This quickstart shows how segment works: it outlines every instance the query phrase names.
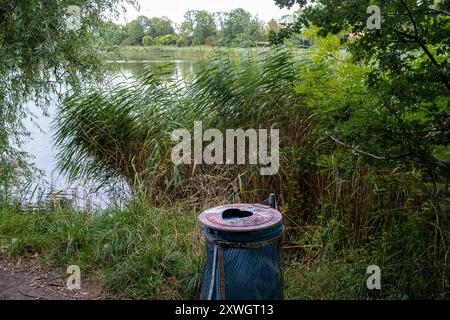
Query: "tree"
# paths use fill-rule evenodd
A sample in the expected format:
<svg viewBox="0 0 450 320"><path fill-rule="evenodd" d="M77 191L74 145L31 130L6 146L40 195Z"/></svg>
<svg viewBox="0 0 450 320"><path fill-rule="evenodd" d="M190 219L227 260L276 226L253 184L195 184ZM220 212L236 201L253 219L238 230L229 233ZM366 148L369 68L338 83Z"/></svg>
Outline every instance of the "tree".
<svg viewBox="0 0 450 320"><path fill-rule="evenodd" d="M180 33L181 37L191 44L197 45L201 45L205 44L207 39L211 42L212 40L211 38L216 36L216 32L217 32L215 20L213 15L206 11L202 11L190 10L185 15L185 19L181 26L181 31Z"/></svg>
<svg viewBox="0 0 450 320"><path fill-rule="evenodd" d="M155 42L154 38L153 38L149 36L144 36L143 39L143 45L146 46L151 46L155 45L156 42Z"/></svg>
<svg viewBox="0 0 450 320"><path fill-rule="evenodd" d="M180 35L180 41L182 45L188 45L188 46L192 45L193 40L193 36L195 21L195 11L187 11L184 16L184 20L181 25L180 28L179 37Z"/></svg>
<svg viewBox="0 0 450 320"><path fill-rule="evenodd" d="M266 28L265 31L265 35L264 33L265 40L269 40L274 34L277 34L280 30L280 26L276 20L275 19L271 19L268 23Z"/></svg>
<svg viewBox="0 0 450 320"><path fill-rule="evenodd" d="M174 31L173 23L169 18L165 17L154 17L150 19L147 19L146 23L144 25L145 33L149 36L155 38L155 37L159 37L167 35L171 35L175 34L175 29Z"/></svg>
<svg viewBox="0 0 450 320"><path fill-rule="evenodd" d="M166 34L168 35L161 36L154 38L154 41L156 45L167 46L172 45L176 45L178 42L179 38L175 35L171 34Z"/></svg>
<svg viewBox="0 0 450 320"><path fill-rule="evenodd" d="M155 39L163 36L170 35L174 35L175 32L172 21L166 17L156 17L150 18L143 16L139 16L134 20L129 23L124 27L128 35L123 42L124 45L142 45L145 36ZM149 43L149 39L147 39L145 43Z"/></svg>
<svg viewBox="0 0 450 320"><path fill-rule="evenodd" d="M115 24L116 23L111 22L107 22L105 27L105 31L104 36L99 39L101 45L108 45L117 46L122 44L124 40L129 36L123 26Z"/></svg>
<svg viewBox="0 0 450 320"><path fill-rule="evenodd" d="M254 45L258 41L262 41L261 25L258 19L253 18L250 13L241 8L227 12L223 27L221 31L222 41L225 45L243 46Z"/></svg>
<svg viewBox="0 0 450 320"><path fill-rule="evenodd" d="M136 19L126 24L125 29L127 33L128 36L124 40L122 44L127 45L142 45L143 41L143 37L145 36L144 25L144 19Z"/></svg>
<svg viewBox="0 0 450 320"><path fill-rule="evenodd" d="M369 153L385 160L399 159L414 166L423 168L427 176L435 181L440 177L446 179L450 176L450 87L449 81L450 67L450 1L421 1L399 0L379 3L381 18L379 28L373 28L373 19L377 19L374 8L368 8L368 2L362 0L342 1L322 0L309 3L307 1L275 0L280 6L289 7L295 3L299 4L302 10L300 16L290 27L290 32L298 31L303 27L314 25L318 27L319 35L334 34L344 31L348 34L345 42L356 62L375 66L366 79L370 89L380 100L375 112L350 130L340 130L341 138L346 145L358 145ZM345 110L338 110L337 114L346 115L335 119L337 124L349 123L362 112L355 106L346 106Z"/></svg>
<svg viewBox="0 0 450 320"><path fill-rule="evenodd" d="M94 33L101 35L104 31L104 18L107 12L117 12L115 7L121 0L80 0L74 2L80 7L80 12L68 12L67 7L75 3L70 0L0 0L0 168L4 165L8 158L23 159L24 154L19 152L16 146L20 147L26 132L22 124L22 119L31 115L27 110L25 102L31 99L35 100L39 105L44 106L46 101L40 98L51 92L58 94L61 87L76 88L85 80L99 76L103 62ZM81 24L68 25L74 18ZM125 0L125 2L133 3L133 0Z"/></svg>
<svg viewBox="0 0 450 320"><path fill-rule="evenodd" d="M216 33L216 26L214 16L206 11L196 11L195 16L195 24L193 30L193 34L194 44L204 44L208 38L215 37Z"/></svg>
<svg viewBox="0 0 450 320"><path fill-rule="evenodd" d="M227 14L224 12L216 12L212 15L214 16L215 23L218 28L218 29L223 30L223 27L224 29Z"/></svg>

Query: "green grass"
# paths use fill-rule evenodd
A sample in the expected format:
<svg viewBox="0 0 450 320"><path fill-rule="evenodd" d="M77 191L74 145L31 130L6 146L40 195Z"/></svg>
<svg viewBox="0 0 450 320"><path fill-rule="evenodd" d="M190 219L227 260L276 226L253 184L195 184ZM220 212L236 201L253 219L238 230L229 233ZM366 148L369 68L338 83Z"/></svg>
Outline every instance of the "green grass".
<svg viewBox="0 0 450 320"><path fill-rule="evenodd" d="M83 273L101 272L100 284L105 294L121 298L171 299L194 298L199 294L203 264L203 242L200 229L196 221L196 216L193 212L185 211L176 208L166 209L158 209L146 206L136 200L123 210L111 210L101 214L75 211L66 209L59 209L55 211L27 213L10 209L0 210L0 244L2 254L11 257L31 256L37 252L48 267L79 265Z"/></svg>
<svg viewBox="0 0 450 320"><path fill-rule="evenodd" d="M34 212L24 212L18 209L0 209L0 254L11 258L30 257L38 253L45 267L66 267L74 264L80 266L83 276L100 275L99 282L106 297L142 299L195 299L199 297L205 254L205 244L201 228L197 222L197 212L175 207L156 208L146 205L147 201L134 200L124 209L110 209L105 212L77 212L71 209L58 208L54 210ZM309 225L307 230L297 230L296 237L289 231L286 247L296 244L298 249L286 248L284 265L285 299L449 299L449 292L445 285L450 269L448 263L429 250L434 240L433 227L422 225L428 212L424 211L394 226L387 232L369 242L362 248L338 245L345 232L340 224L331 222L323 225ZM367 268L371 264L379 265L381 269L382 290L371 291L366 288ZM448 237L450 233L446 227L444 237Z"/></svg>
<svg viewBox="0 0 450 320"><path fill-rule="evenodd" d="M250 50L260 50L253 48L237 48L215 47L201 46L187 47L165 46L120 46L115 54L111 54L110 58L117 60L159 60L163 59L174 60L198 60L212 56L223 55L231 56L238 55Z"/></svg>

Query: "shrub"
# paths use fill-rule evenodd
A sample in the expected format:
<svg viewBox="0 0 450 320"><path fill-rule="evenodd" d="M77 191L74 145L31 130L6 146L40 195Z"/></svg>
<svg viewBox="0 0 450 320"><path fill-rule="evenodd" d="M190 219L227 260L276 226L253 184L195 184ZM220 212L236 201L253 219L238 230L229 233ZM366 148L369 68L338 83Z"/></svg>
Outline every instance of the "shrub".
<svg viewBox="0 0 450 320"><path fill-rule="evenodd" d="M152 46L156 44L155 40L152 37L148 36L144 36L143 41L143 45L146 46Z"/></svg>
<svg viewBox="0 0 450 320"><path fill-rule="evenodd" d="M166 35L154 38L155 44L164 46L175 45L176 45L179 39L178 36L170 34L168 35Z"/></svg>

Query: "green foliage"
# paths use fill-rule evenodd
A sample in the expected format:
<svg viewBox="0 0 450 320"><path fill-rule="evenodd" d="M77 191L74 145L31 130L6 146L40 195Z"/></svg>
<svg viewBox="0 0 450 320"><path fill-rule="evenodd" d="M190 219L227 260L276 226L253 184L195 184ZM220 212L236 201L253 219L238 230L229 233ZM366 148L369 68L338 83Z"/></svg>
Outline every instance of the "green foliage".
<svg viewBox="0 0 450 320"><path fill-rule="evenodd" d="M143 16L139 16L139 17L125 25L123 28L116 26L117 29L122 30L119 32L125 32L127 35L123 41L122 40L122 45L150 45L149 39L153 39L155 40L159 38L165 39L168 36L175 36L175 32L172 21L166 17L159 18L157 17L150 18ZM146 39L146 44L144 43L144 39Z"/></svg>
<svg viewBox="0 0 450 320"><path fill-rule="evenodd" d="M47 261L58 265L77 264L88 270L102 270L102 286L106 292L120 297L173 298L195 298L201 279L203 245L194 213L171 209L176 200L195 208L227 202L259 202L263 193L276 192L280 199L287 227L288 266L286 276L288 298L449 298L448 253L450 203L448 185L449 142L448 47L446 1L413 5L405 1L386 3L381 9L388 13L381 31L367 32L363 19L366 4L356 0L337 7L335 0L315 1L320 7L301 1L277 1L288 6L299 2L305 9L294 27L312 23L318 27L303 34L314 39L315 46L306 51L297 51L288 45L264 51L248 51L241 55L218 52L218 56L204 61L193 77L183 81L162 81L168 68L148 70L132 82L104 86L80 85L84 73L96 69L98 37L94 42L90 28L81 28L80 36L68 37L53 29L52 22L61 27L63 22L55 12L43 15L44 24L36 26L31 17L41 10L42 2L29 0L30 13L19 4L3 0L0 24L18 32L1 34L0 71L5 80L0 85L0 96L11 108L1 108L0 118L6 129L1 133L0 174L0 244L2 253L14 256L41 253ZM134 199L123 209L110 209L103 214L79 212L61 208L29 214L11 201L11 184L20 184L24 166L8 146L9 137L21 131L8 125L19 123L24 114L18 103L31 96L55 88L44 86L41 66L68 71L67 83L73 85L56 122L60 170L71 178L95 179L100 185L123 180L133 189ZM281 130L281 170L275 177L261 177L256 166L174 166L170 158L170 133L175 129L190 128L200 119L204 126L218 129L276 127ZM193 12L178 39L168 27L168 21L140 17L125 27L113 29L127 43L140 45L151 40L161 44L179 44L197 41L237 46L254 44L264 38L260 23L244 10L238 9L230 13L216 16L221 32L213 34L211 16ZM372 263L382 268L382 292L372 293L365 288L365 268ZM24 29L18 16L31 24L31 34L20 34ZM349 31L357 36L348 42ZM165 209L154 209L154 205L166 205Z"/></svg>
<svg viewBox="0 0 450 320"><path fill-rule="evenodd" d="M26 153L11 149L7 149L0 153L0 207L8 207L13 206L26 200L26 198L30 193L34 193L32 182L38 180L35 176L40 176L41 172L28 164L27 161L30 161L30 157Z"/></svg>
<svg viewBox="0 0 450 320"><path fill-rule="evenodd" d="M167 63L176 60L196 61L213 56L230 56L228 57L238 56L246 52L248 50L244 48L235 48L215 47L201 46L191 47L155 46L147 47L125 46L109 55L109 59L128 60L144 61L145 60L161 60L161 57L165 59ZM145 69L148 65L142 64L140 70ZM195 62L195 67L198 65Z"/></svg>
<svg viewBox="0 0 450 320"><path fill-rule="evenodd" d="M142 45L143 38L145 34L144 27L140 21L138 20L133 20L125 26L124 30L126 31L127 35L127 37L123 40L122 44L127 45Z"/></svg>
<svg viewBox="0 0 450 320"><path fill-rule="evenodd" d="M437 222L436 207L428 202L421 210L399 211L398 221L380 228L382 230L379 236L375 237L363 250L340 245L343 236L342 225L335 222L324 225L318 224L312 224L304 232L302 241L301 258L295 258L287 265L285 274L286 290L286 295L294 299L435 299L448 299L450 294L448 287L448 275L450 271L450 266L446 260L446 254L440 250L446 247L436 246L435 240L444 241L450 237L450 229L447 222ZM368 290L366 286L367 266L376 264L381 268L381 290ZM443 216L445 221L449 219L449 206ZM436 228L442 228L436 232Z"/></svg>
<svg viewBox="0 0 450 320"><path fill-rule="evenodd" d="M252 17L250 13L242 9L236 9L226 14L226 18L223 24L223 28L221 31L221 38L220 40L224 45L240 47L255 46L258 41L262 41L261 23L257 19Z"/></svg>
<svg viewBox="0 0 450 320"><path fill-rule="evenodd" d="M198 45L205 44L207 39L216 36L216 27L213 15L205 11L198 11L195 15L195 24L193 30L193 43Z"/></svg>
<svg viewBox="0 0 450 320"><path fill-rule="evenodd" d="M393 1L377 3L381 9L382 23L380 30L368 30L366 22L370 15L366 13L368 5L367 1L333 1L329 0L308 2L304 1L277 0L278 5L290 7L294 3L299 3L302 10L296 22L290 26L290 32L298 31L305 26L313 25L318 28L318 34L323 37L330 33L337 34L343 31L346 36L340 39L341 44L347 45L354 61L373 68L363 77L368 85L368 101L376 102L376 106L362 104L363 111L360 106L354 105L342 110L342 117L335 119L336 128L335 134L348 145L358 145L367 152L387 160L402 159L405 164L423 169L430 180L445 181L450 177L450 158L446 157L446 151L436 153L436 150L448 150L450 143L450 125L449 121L450 91L449 73L450 27L449 1Z"/></svg>
<svg viewBox="0 0 450 320"><path fill-rule="evenodd" d="M94 32L101 36L104 30L105 23L102 19L107 12L116 12L114 8L120 0L85 0L73 1L47 0L25 0L21 1L1 0L0 5L0 169L2 179L0 189L2 196L8 193L7 188L20 186L28 182L33 170L26 162L30 159L20 150L28 135L22 123L25 118L34 118L25 104L31 100L45 111L50 97L57 100L61 97L60 92L62 87L77 87L81 82L99 78L103 69L104 61L101 56L97 38L93 36ZM67 6L75 4L82 8L81 25L80 30L70 30L67 26ZM18 163L17 170L12 175L8 166L11 161ZM10 178L4 180L6 170Z"/></svg>
<svg viewBox="0 0 450 320"><path fill-rule="evenodd" d="M357 299L361 300L370 298L370 293L365 286L365 282L367 278L366 271L368 264L365 264L365 257L360 253L353 253L351 261L348 256L342 257L347 260L347 263L343 263L338 260L334 261L319 258L315 261L294 260L287 266L285 276L286 289L285 295L291 299L302 300L346 300Z"/></svg>
<svg viewBox="0 0 450 320"><path fill-rule="evenodd" d="M159 17L154 17L149 19L144 17L140 17L142 18L144 22L142 23L144 26L146 34L147 35L154 38L169 35L174 35L175 33L174 26L173 28L173 23L169 18L165 17L157 18Z"/></svg>
<svg viewBox="0 0 450 320"><path fill-rule="evenodd" d="M202 45L206 44L207 39L210 38L216 37L217 29L213 14L206 11L194 11L188 11L185 15L185 21L181 24L180 36L184 42L190 45Z"/></svg>
<svg viewBox="0 0 450 320"><path fill-rule="evenodd" d="M179 39L176 35L168 34L170 35L166 35L158 37L154 39L156 45L166 46L175 45L178 43Z"/></svg>
<svg viewBox="0 0 450 320"><path fill-rule="evenodd" d="M68 98L60 111L60 115L57 122L56 143L59 147L59 170L73 179L80 177L92 179L101 184L119 177L125 180L130 186L134 186L141 181L145 183L152 181L157 185L154 174L159 174L158 170L162 170L159 160L167 151L165 138L170 127L167 114L172 112L177 103L176 87L167 87L150 72L141 76L136 83L120 84L113 87L111 91L101 88L85 89L81 95L74 95Z"/></svg>
<svg viewBox="0 0 450 320"><path fill-rule="evenodd" d="M135 199L124 209L111 209L103 214L71 211L67 209L56 209L56 211L22 212L18 210L0 210L0 254L6 254L10 256L31 256L37 252L48 265L65 266L72 264L79 265L83 275L99 270L103 275L101 279L101 286L105 294L126 298L167 299L196 298L200 287L203 268L203 245L200 229L197 225L195 212L184 212L179 209L158 209L150 207L144 199Z"/></svg>
<svg viewBox="0 0 450 320"><path fill-rule="evenodd" d="M105 31L103 36L99 38L98 39L101 45L107 48L109 46L120 46L125 40L128 36L128 34L126 30L126 27L118 25L115 24L111 22L107 22L105 27Z"/></svg>
<svg viewBox="0 0 450 320"><path fill-rule="evenodd" d="M146 46L151 46L155 45L156 42L155 41L152 37L148 36L144 36L143 39L143 45Z"/></svg>
<svg viewBox="0 0 450 320"><path fill-rule="evenodd" d="M280 199L288 230L286 242L296 248L307 248L306 257L312 260L308 273L297 272L303 282L294 285L296 270L304 266L293 261L288 274L291 284L289 297L367 298L448 297L449 283L442 280L448 269L446 261L448 230L445 226L448 219L448 187L443 183L428 183L424 168L411 166L400 160L375 159L360 146L341 142L340 137L357 137L383 104L379 96L371 90L365 78L375 67L353 62L349 53L341 49L339 35L325 38L316 38L316 47L303 51L285 47L251 51L230 57L222 55L203 61L192 80L160 82L155 72L146 72L134 83L76 94L67 100L58 124L58 140L64 151L60 155L61 166L74 176L108 180L112 177L123 177L137 192L143 191L151 203L165 205L181 200L194 207L234 201L259 202L263 193L276 192ZM208 128L280 128L281 144L280 173L273 177L260 177L257 166L174 166L170 158L172 130L180 128L192 129L194 121L200 121ZM376 295L367 292L363 280L368 263L381 265L386 272L386 290ZM130 263L117 269L124 282L134 281L143 270L134 268L143 258L137 255ZM172 269L170 261L164 268ZM430 249L434 255L424 254ZM415 278L414 284L406 279ZM314 37L314 29L308 36ZM323 290L331 290L328 296ZM433 280L426 279L431 273ZM159 281L152 278L151 284Z"/></svg>
<svg viewBox="0 0 450 320"><path fill-rule="evenodd" d="M145 45L152 45L149 38L153 39L157 45L174 45L173 41L167 41L175 39L178 46L199 46L203 45L212 46L241 47L256 47L260 42L269 40L269 34L274 33L279 30L279 26L276 20L272 19L267 25L243 9L236 9L228 13L212 13L202 10L191 10L186 12L183 23L175 30L172 21L166 17L159 18L157 17L149 18L144 16L140 16L125 26L114 25L110 34L112 36L110 41L105 40L106 44L117 45L117 39L122 39L121 44L125 46L133 45L138 46L142 45L145 37L148 37Z"/></svg>

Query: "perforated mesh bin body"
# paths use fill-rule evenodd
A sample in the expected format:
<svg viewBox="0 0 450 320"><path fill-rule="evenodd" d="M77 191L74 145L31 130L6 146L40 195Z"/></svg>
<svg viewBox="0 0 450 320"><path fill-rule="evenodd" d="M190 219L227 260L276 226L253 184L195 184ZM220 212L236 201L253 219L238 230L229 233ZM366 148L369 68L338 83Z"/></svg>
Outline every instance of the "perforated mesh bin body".
<svg viewBox="0 0 450 320"><path fill-rule="evenodd" d="M265 300L269 299L278 300L283 298L282 277L282 263L281 250L283 230L283 225L281 219L281 214L274 213L274 209L264 206L258 206L257 210L273 210L264 219L260 219L256 213L252 218L235 218L234 222L229 219L220 226L221 220L216 221L220 224L213 227L224 229L219 231L211 226L205 225L204 230L207 242L207 257L202 288L201 298L205 300ZM222 206L215 216L221 216L220 211L224 212L234 206ZM255 209L254 205L246 205L248 210ZM237 205L242 209L244 205ZM201 222L208 222L203 218ZM237 221L236 219L242 219L245 221Z"/></svg>

